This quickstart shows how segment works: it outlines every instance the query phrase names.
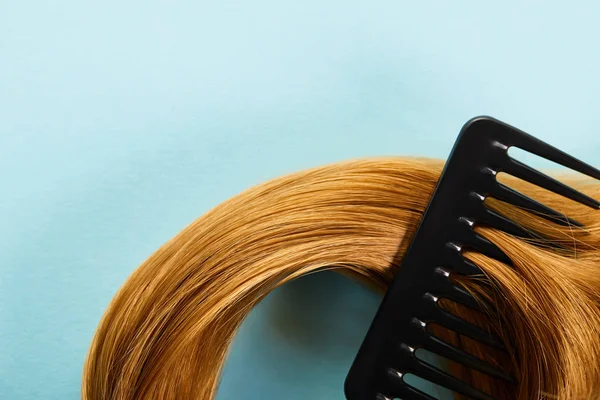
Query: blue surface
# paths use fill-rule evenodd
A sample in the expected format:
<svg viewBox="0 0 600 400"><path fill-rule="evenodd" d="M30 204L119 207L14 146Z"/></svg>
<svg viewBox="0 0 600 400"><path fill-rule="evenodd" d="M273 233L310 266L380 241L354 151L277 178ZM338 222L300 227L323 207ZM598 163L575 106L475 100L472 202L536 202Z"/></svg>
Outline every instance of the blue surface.
<svg viewBox="0 0 600 400"><path fill-rule="evenodd" d="M539 136L587 160L600 161L599 119L600 57L598 50L600 4L596 2L516 1L485 5L480 2L404 1L220 1L10 1L0 1L0 357L0 398L14 400L73 400L78 398L82 363L95 328L110 299L135 266L197 216L245 188L281 174L337 160L369 155L408 154L445 157L461 125L474 114L491 114ZM378 303L377 296L340 276L319 273L280 288L252 313L234 344L218 399L343 399L342 380Z"/></svg>

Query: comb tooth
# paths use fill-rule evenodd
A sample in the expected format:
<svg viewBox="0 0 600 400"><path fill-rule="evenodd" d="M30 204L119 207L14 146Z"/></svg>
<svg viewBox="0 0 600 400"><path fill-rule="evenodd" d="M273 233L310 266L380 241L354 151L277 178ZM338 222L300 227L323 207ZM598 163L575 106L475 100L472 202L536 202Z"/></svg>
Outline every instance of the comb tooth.
<svg viewBox="0 0 600 400"><path fill-rule="evenodd" d="M498 183L492 192L493 197L516 206L533 212L540 216L558 224L565 226L574 226L583 227L583 224L564 215L508 187L500 183Z"/></svg>
<svg viewBox="0 0 600 400"><path fill-rule="evenodd" d="M378 395L376 400L390 400L398 398L409 400L437 400L436 398L432 397L421 391L414 388L403 380L404 374L392 368L388 368L388 380L392 384L391 397L384 395Z"/></svg>
<svg viewBox="0 0 600 400"><path fill-rule="evenodd" d="M390 400L398 398L408 400L439 400L417 389L406 383L403 379L403 374L391 368L388 371L388 376L390 376L392 380L393 389L392 390L391 397L381 394L377 396L376 400Z"/></svg>
<svg viewBox="0 0 600 400"><path fill-rule="evenodd" d="M556 148L528 134L521 132L521 135L514 137L511 144L529 152L586 175L596 179L600 179L600 170L599 170Z"/></svg>
<svg viewBox="0 0 600 400"><path fill-rule="evenodd" d="M476 370L491 376L513 383L515 382L510 375L498 368L493 366L489 363L478 358L458 348L453 346L434 336L429 335L425 348L441 356L459 363L465 366Z"/></svg>
<svg viewBox="0 0 600 400"><path fill-rule="evenodd" d="M505 347L501 340L495 337L490 333L456 316L442 309L435 304L431 308L432 315L431 320L445 327L458 333L469 337L482 343L501 350L505 350Z"/></svg>
<svg viewBox="0 0 600 400"><path fill-rule="evenodd" d="M491 307L485 301L476 299L467 291L450 280L451 273L444 268L438 267L435 271L437 275L436 284L431 288L435 293L468 307L481 312L485 312ZM481 275L482 273L480 269L470 261L460 256L460 264L463 268L454 268L454 271L463 274L466 272L470 272L466 275ZM439 300L436 296L430 293L425 293L424 297L429 300L436 302ZM466 267L468 271L463 270ZM475 273L471 273L473 271L477 271Z"/></svg>
<svg viewBox="0 0 600 400"><path fill-rule="evenodd" d="M449 299L478 311L483 312L483 308L481 303L476 300L470 293L463 289L455 285L451 285L452 289L448 296Z"/></svg>
<svg viewBox="0 0 600 400"><path fill-rule="evenodd" d="M494 398L470 386L464 382L431 365L424 362L420 362L418 367L415 372L415 375L451 390L469 397L476 400L494 400Z"/></svg>
<svg viewBox="0 0 600 400"><path fill-rule="evenodd" d="M496 213L496 212L486 208L483 216L482 221L491 227L499 229L511 235L517 236L523 238L539 238L539 236L530 231L518 224L500 214Z"/></svg>
<svg viewBox="0 0 600 400"><path fill-rule="evenodd" d="M497 246L487 239L477 234L473 233L467 236L463 239L465 245L492 258L510 265L512 265L510 258L501 250Z"/></svg>
<svg viewBox="0 0 600 400"><path fill-rule="evenodd" d="M482 305L469 293L465 290L457 286L450 281L450 274L446 275L441 275L434 284L432 281L432 293L425 293L424 297L435 302L439 300L438 296L443 298L447 298L478 311L482 311ZM439 275L442 272L438 272Z"/></svg>
<svg viewBox="0 0 600 400"><path fill-rule="evenodd" d="M509 158L508 162L503 169L506 172L514 176L546 189L575 201L593 208L600 209L600 202L566 185L561 182L538 171L516 160Z"/></svg>
<svg viewBox="0 0 600 400"><path fill-rule="evenodd" d="M476 249L480 249L482 253L496 259L509 265L512 265L512 262L508 256L498 247L493 243L487 239L477 234L473 235L473 244Z"/></svg>
<svg viewBox="0 0 600 400"><path fill-rule="evenodd" d="M463 275L471 276L474 275L482 275L482 271L474 263L469 260L465 259L459 252L456 252L449 261L448 265L452 265L453 270ZM443 275L448 274L449 276L449 272L442 268L436 269L436 273Z"/></svg>
<svg viewBox="0 0 600 400"><path fill-rule="evenodd" d="M445 297L458 303L478 311L483 311L482 304L475 299L470 293L463 289L455 285L448 281L447 286L442 292Z"/></svg>

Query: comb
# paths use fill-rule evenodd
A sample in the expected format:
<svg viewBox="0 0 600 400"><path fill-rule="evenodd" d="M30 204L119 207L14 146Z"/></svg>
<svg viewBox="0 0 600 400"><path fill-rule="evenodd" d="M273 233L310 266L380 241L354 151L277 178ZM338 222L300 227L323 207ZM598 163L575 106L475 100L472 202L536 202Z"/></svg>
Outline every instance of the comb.
<svg viewBox="0 0 600 400"><path fill-rule="evenodd" d="M582 224L552 209L497 181L495 176L501 171L593 208L600 209L600 202L508 156L508 149L514 146L596 179L600 179L600 171L518 129L489 117L476 117L465 124L457 139L418 229L403 259L399 271L388 289L350 370L345 382L345 392L347 400L437 400L404 381L408 373L457 393L478 400L495 400L492 396L473 387L433 365L420 359L415 353L420 348L513 385L513 379L504 371L438 338L426 329L429 324L434 323L489 346L504 349L503 342L488 332L443 309L437 301L444 298L477 310L481 307L469 293L451 282L451 274L473 275L483 273L476 265L462 256L462 250L467 249L481 253L510 265L510 258L491 242L476 233L473 228L480 223L520 237L532 237L532 233L509 219L487 208L483 202L488 196L525 209L559 224L582 227Z"/></svg>

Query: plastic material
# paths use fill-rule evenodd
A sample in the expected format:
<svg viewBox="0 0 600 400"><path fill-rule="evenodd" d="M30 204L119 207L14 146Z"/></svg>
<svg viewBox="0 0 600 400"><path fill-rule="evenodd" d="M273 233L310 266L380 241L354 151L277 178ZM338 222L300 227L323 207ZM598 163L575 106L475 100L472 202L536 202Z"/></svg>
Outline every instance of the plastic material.
<svg viewBox="0 0 600 400"><path fill-rule="evenodd" d="M483 253L511 265L510 258L491 242L475 233L473 226L485 224L515 235L525 237L536 236L511 220L488 209L483 201L490 196L529 210L559 224L582 226L580 223L498 182L495 176L500 172L505 172L596 209L600 208L599 202L515 160L508 155L508 149L514 146L600 180L600 171L529 135L490 117L476 117L463 126L415 236L402 261L401 268L387 292L346 379L345 392L348 400L376 400L399 399L406 400L435 399L407 384L403 379L404 374L413 374L453 391L477 400L493 400L492 396L476 389L418 358L415 354L416 349L422 348L481 372L504 380L509 384L515 383L506 372L444 342L427 331L427 324L435 323L489 345L502 349L503 343L489 333L442 309L438 304L439 298L446 298L476 309L479 305L469 293L454 285L450 279L452 274L481 274L479 268L462 256L461 251L466 248Z"/></svg>

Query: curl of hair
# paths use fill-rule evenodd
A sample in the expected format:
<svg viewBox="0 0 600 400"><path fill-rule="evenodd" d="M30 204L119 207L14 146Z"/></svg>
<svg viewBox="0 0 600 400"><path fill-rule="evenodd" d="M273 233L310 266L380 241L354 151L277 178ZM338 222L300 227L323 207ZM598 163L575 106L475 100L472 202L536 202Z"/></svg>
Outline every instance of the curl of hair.
<svg viewBox="0 0 600 400"><path fill-rule="evenodd" d="M134 271L112 300L99 325L83 369L82 400L197 399L214 399L227 349L244 317L271 290L293 279L318 270L336 269L384 291L399 267L395 254L404 252L417 226L444 165L440 161L410 158L383 158L344 162L296 173L256 186L213 208L161 247ZM510 350L508 355L438 327L433 329L440 337L489 362L501 365L515 376L519 384L512 387L454 364L448 367L453 374L500 399L600 399L600 214L537 188L507 177L511 186L585 224L585 230L561 226L489 198L488 206L546 237L543 241L526 241L486 227L478 227L477 231L505 251L515 264L511 267L477 253L464 253L484 271L480 277L455 277L456 281L480 299L495 305L483 314L446 301L443 307L500 335ZM592 196L600 197L600 186L570 179L568 183Z"/></svg>

